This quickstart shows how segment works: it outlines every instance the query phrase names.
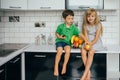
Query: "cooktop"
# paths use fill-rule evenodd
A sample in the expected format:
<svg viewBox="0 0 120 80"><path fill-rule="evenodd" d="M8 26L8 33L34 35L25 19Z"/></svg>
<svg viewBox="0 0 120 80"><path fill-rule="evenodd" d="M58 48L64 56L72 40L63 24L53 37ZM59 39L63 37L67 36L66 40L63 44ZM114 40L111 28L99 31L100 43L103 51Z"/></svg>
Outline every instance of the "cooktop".
<svg viewBox="0 0 120 80"><path fill-rule="evenodd" d="M24 47L28 45L27 43L3 43L5 44L0 44L0 57L3 57L8 55Z"/></svg>

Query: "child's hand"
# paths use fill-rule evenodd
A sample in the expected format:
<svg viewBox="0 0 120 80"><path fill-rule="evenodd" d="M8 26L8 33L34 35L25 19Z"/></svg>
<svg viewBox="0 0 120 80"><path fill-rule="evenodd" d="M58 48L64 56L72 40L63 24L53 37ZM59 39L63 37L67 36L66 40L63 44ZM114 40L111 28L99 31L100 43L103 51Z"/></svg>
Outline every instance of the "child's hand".
<svg viewBox="0 0 120 80"><path fill-rule="evenodd" d="M87 42L85 42L85 47L83 47L87 50L90 50L92 48L91 43Z"/></svg>
<svg viewBox="0 0 120 80"><path fill-rule="evenodd" d="M66 35L62 35L58 38L63 39L67 38L64 36Z"/></svg>

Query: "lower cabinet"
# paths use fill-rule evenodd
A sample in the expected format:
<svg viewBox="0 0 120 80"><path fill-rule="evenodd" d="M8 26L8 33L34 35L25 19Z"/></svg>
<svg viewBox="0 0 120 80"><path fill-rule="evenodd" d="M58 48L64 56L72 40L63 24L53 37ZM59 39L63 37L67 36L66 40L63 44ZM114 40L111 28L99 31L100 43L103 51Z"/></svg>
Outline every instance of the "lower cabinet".
<svg viewBox="0 0 120 80"><path fill-rule="evenodd" d="M72 53L67 66L67 71L65 75L60 75L59 80L79 80L82 75L84 71L84 67L81 56L79 55L81 54L76 53ZM96 79L94 80L99 80L97 79L102 80L106 80L106 72L107 74L106 69L106 54L96 54L95 53L94 58L91 68L91 78ZM63 60L64 60L64 57L63 57L60 64L60 70L59 71L61 72Z"/></svg>
<svg viewBox="0 0 120 80"><path fill-rule="evenodd" d="M5 73L6 79L4 80L21 80L21 55L19 55L17 56L11 60L6 63L5 66Z"/></svg>
<svg viewBox="0 0 120 80"><path fill-rule="evenodd" d="M5 65L1 65L3 66L0 66L0 80L5 80Z"/></svg>
<svg viewBox="0 0 120 80"><path fill-rule="evenodd" d="M1 66L0 67L0 80L21 80L21 55L19 55L17 56L3 65Z"/></svg>
<svg viewBox="0 0 120 80"><path fill-rule="evenodd" d="M53 73L54 67L54 63L55 55L57 54L53 53L47 53L33 52L26 52L25 55L25 71L26 69L25 74L25 78L26 76L25 80L56 80L57 78L53 75L54 71Z"/></svg>
<svg viewBox="0 0 120 80"><path fill-rule="evenodd" d="M47 53L33 52L26 52L25 55L25 78L26 76L25 80L79 80L82 75L84 71L84 67L81 56L79 53L71 53L71 55L68 63L67 68L66 74L62 75L60 74L61 72L64 59L64 55L63 53L62 58L59 65L59 72L60 76L59 77L55 77L53 74L54 68L54 62L56 53L49 53L51 52ZM95 79L96 80L106 80L106 54L96 54L95 53L94 58L91 68L91 78Z"/></svg>

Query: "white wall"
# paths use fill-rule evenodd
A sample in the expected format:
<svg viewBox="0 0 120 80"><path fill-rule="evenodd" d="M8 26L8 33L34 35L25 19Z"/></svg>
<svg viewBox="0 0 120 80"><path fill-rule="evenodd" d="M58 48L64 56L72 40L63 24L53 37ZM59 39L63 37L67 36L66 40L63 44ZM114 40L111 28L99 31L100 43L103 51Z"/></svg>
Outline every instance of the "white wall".
<svg viewBox="0 0 120 80"><path fill-rule="evenodd" d="M50 34L54 37L55 40L55 36L54 33L58 24L60 24L63 20L61 16L62 11L3 11L5 12L1 12L2 20L2 22L0 22L0 33L3 33L4 30L5 34L0 35L1 36L5 38L0 39L0 41L7 43L34 43L35 41L35 37L38 35L45 34L47 39ZM102 11L98 11L99 15L107 16L106 17L106 21L102 23L104 27L104 33L102 39L104 44L119 44L119 16L119 10L104 10L106 11L100 10ZM79 24L79 28L81 27L84 11L74 11L75 13L75 22L79 21L78 22ZM20 16L20 22L9 22L9 16ZM38 28L34 27L34 23L36 22L44 22L46 23L46 27L40 27Z"/></svg>
<svg viewBox="0 0 120 80"><path fill-rule="evenodd" d="M0 22L0 44L4 43L4 27L3 22ZM0 16L2 16L3 18L3 12L0 12ZM0 18L1 18L2 17L0 17Z"/></svg>

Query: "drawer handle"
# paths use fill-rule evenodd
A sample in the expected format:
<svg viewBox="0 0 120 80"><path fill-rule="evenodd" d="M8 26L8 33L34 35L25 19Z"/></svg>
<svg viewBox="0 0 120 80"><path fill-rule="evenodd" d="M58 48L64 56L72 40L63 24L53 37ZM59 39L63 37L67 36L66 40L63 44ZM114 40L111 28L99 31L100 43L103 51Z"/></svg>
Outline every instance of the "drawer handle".
<svg viewBox="0 0 120 80"><path fill-rule="evenodd" d="M15 63L21 59L19 58L15 59L17 60L11 61L9 62L14 63Z"/></svg>
<svg viewBox="0 0 120 80"><path fill-rule="evenodd" d="M45 55L34 55L34 57L41 58L45 58L47 56Z"/></svg>
<svg viewBox="0 0 120 80"><path fill-rule="evenodd" d="M51 7L40 7L40 9L51 9Z"/></svg>
<svg viewBox="0 0 120 80"><path fill-rule="evenodd" d="M20 9L21 7L10 6L9 8L16 8Z"/></svg>
<svg viewBox="0 0 120 80"><path fill-rule="evenodd" d="M81 56L76 56L76 58L81 58Z"/></svg>

